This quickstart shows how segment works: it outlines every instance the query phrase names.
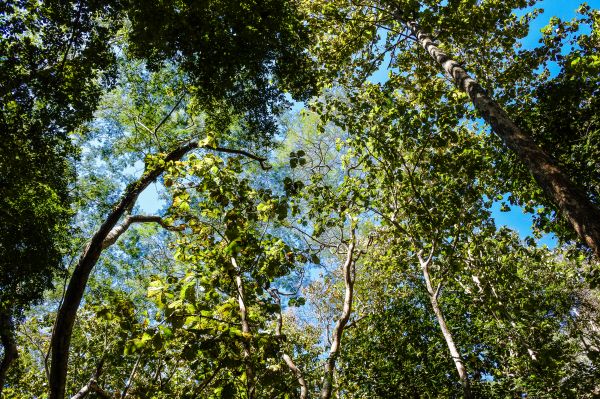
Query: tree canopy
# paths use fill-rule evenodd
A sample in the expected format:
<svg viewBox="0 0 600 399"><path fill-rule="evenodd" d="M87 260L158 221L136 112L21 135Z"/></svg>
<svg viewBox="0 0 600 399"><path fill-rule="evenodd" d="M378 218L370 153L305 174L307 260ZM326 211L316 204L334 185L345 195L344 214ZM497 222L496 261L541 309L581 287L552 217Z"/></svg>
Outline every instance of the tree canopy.
<svg viewBox="0 0 600 399"><path fill-rule="evenodd" d="M542 12L543 0L356 1L284 0L131 1L113 0L47 1L21 0L0 4L0 128L4 133L0 150L0 397L5 398L375 398L461 397L466 398L592 398L600 395L600 140L598 109L600 65L600 4L573 4L574 19ZM499 212L525 212L532 227L498 225ZM537 45L522 46L535 21L545 20ZM541 243L543 235L555 238L551 247Z"/></svg>

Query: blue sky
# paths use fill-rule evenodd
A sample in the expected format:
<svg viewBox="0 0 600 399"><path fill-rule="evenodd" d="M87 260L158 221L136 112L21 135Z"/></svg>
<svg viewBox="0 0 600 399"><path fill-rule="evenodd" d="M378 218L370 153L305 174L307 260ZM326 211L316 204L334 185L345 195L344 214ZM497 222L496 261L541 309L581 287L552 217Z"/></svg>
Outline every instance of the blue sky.
<svg viewBox="0 0 600 399"><path fill-rule="evenodd" d="M544 13L540 15L532 22L531 26L530 33L522 42L525 48L530 48L536 45L541 36L540 31L543 27L547 25L552 16L556 16L564 20L572 19L576 15L575 11L584 2L577 0L544 0L538 3L535 8L540 8L544 9ZM600 0L589 0L584 3L586 3L593 8L596 9L600 8Z"/></svg>
<svg viewBox="0 0 600 399"><path fill-rule="evenodd" d="M576 15L575 10L584 2L577 0L543 0L536 5L536 8L541 8L545 11L537 17L532 23L529 35L521 41L524 48L531 48L536 46L541 36L541 29L547 25L552 16L556 16L564 20L572 19ZM514 206L510 212L500 212L500 202L493 207L493 216L498 226L505 225L519 232L522 238L531 235L531 215L525 213L520 209ZM162 187L159 183L151 185L143 192L138 201L138 204L143 212L150 213L155 213L165 206L165 202L160 200L159 193ZM556 246L556 239L552 236L545 236L540 242L549 246ZM588 0L587 4L596 9L600 9L600 0ZM141 163L136 166L140 174L143 170L143 166ZM387 77L387 72L382 70L383 75ZM526 11L520 11L519 16Z"/></svg>

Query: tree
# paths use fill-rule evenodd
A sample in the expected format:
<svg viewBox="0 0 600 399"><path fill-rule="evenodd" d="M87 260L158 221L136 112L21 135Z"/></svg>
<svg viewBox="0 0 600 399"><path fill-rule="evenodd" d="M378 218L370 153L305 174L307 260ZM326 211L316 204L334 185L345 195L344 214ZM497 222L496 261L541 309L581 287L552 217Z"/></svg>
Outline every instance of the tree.
<svg viewBox="0 0 600 399"><path fill-rule="evenodd" d="M189 74L194 84L193 92L207 116L208 147L215 147L209 136L224 134L230 129L232 122L236 122L238 136L245 134L256 142L261 138L268 140L274 131L270 115L278 110L277 104L282 97L281 90L270 83L276 77L287 83L285 77L290 75L293 63L306 58L296 41L303 30L295 11L284 2L275 1L256 8L257 14L243 12L239 3L214 1L209 4L219 12L209 13L204 9L191 8L182 10L174 3L163 3L161 11L151 4L124 10L132 21L131 35L132 53L149 59L150 66L156 66L162 62L173 61ZM58 315L52 343L51 398L62 398L64 394L68 360L69 341L76 313L85 289L87 280L102 251L111 242L106 240L128 208L133 206L138 195L161 175L165 167L200 145L197 137L169 148L167 155L146 171L138 181L131 183L94 235L82 255L72 274ZM207 51L211 54L223 54L228 62L215 69L212 63L201 62ZM179 37L181 29L171 29L171 23L179 25L181 17L189 18L190 31ZM156 42L143 36L140 32L167 35ZM165 18L139 18L145 11L154 16L159 11ZM207 33L196 40L199 27L207 28ZM239 51L232 64L229 55L243 48L249 51ZM160 49L159 44L176 43L184 47L168 46ZM160 122L152 128L155 132L162 126ZM265 128L259 135L256 128ZM235 152L251 155L247 152L239 150ZM129 225L123 223L123 231ZM237 35L245 39L242 43Z"/></svg>
<svg viewBox="0 0 600 399"><path fill-rule="evenodd" d="M527 168L550 201L554 204L580 238L596 255L600 257L600 209L579 186L573 183L568 171L563 168L533 140L531 135L520 128L506 112L480 84L466 72L468 66L492 77L490 83L500 83L499 90L508 83L502 80L503 63L518 56L511 47L519 37L523 37L527 30L527 18L517 21L510 13L513 8L525 6L531 2L517 0L512 2L466 2L453 1L441 6L436 2L401 1L393 4L384 2L358 3L350 2L329 3L309 2L307 7L312 11L318 37L315 51L324 61L331 78L349 76L351 91L360 87L360 82L378 68L388 53L391 59L389 69L393 71L387 87L420 96L417 91L439 79L437 68L441 67L450 78L454 87L468 95L478 115L490 125L493 131ZM435 97L436 105L446 100L454 89L443 83ZM413 43L421 46L437 65L436 70L422 58L422 54L416 53ZM454 60L450 54L453 50L463 55L463 65ZM496 64L490 63L497 59L494 48L503 48L502 59ZM381 45L380 29L385 31L385 44ZM404 85L406 81L419 82L410 86ZM444 49L435 43L443 43Z"/></svg>
<svg viewBox="0 0 600 399"><path fill-rule="evenodd" d="M425 306L433 315L425 320L429 323L434 320L441 330L433 330L444 339L446 359L455 366L465 396L490 396L494 391L484 378L496 368L500 368L493 378L502 389L541 395L541 386L550 387L557 378L554 367L558 361L575 368L578 349L573 350L570 343L560 344L551 331L556 331L545 318L552 313L558 323L567 323L578 276L548 288L531 288L535 281L519 281L518 286L507 288L513 276L535 272L546 273L543 281L560 281L562 268L585 271L576 265L549 260L541 249L522 249L518 239L504 231L496 232L489 210L496 188L488 183L492 166L487 161L495 151L486 138L472 130L468 121L457 130L436 121L451 120L457 111L456 102L450 101L435 109L411 110L411 100L394 95L393 102L387 89L368 83L363 86L361 96L353 97L354 113L347 113L345 107L332 117L339 117L353 134L345 142L338 138L338 148L349 148L347 159L358 159L347 167L361 177L346 181L343 190L353 193L353 197L380 218L375 244L378 252L383 252L385 261L366 260L374 269L359 270L359 282L368 281L363 296L357 294L360 304L379 303L378 295L371 291L371 274L382 274L392 302L399 291L414 298L414 306ZM456 284L457 278L464 285L463 278L484 281L479 273L493 273L496 287L489 291L489 308L478 308L479 300L456 294L464 287ZM357 311L383 324L386 318L376 313L388 314L388 303L384 301L381 309ZM496 319L495 330L508 334L502 338L490 337L480 323L492 318ZM410 397L416 390L422 392L427 384L412 383L402 379L403 395ZM450 371L441 361L435 389L444 389ZM375 392L385 394L387 385L399 382L362 382ZM544 298L544 310L533 312L534 291ZM351 387L356 387L350 365L344 380ZM527 379L526 367L535 368L537 381ZM494 343L508 341L512 347L490 349ZM353 368L359 368L364 355L349 355L358 362ZM423 342L406 338L413 346L423 348ZM422 352L408 356L412 362L423 357ZM397 368L402 359L390 359L386 359ZM500 300L502 313L493 308ZM369 342L377 341L377 337L362 337ZM507 271L511 264L522 271ZM335 105L347 103L342 96ZM530 293L528 297L519 293L521 289ZM407 313L408 305L397 307ZM527 329L537 331L534 339ZM468 288L468 294L482 291ZM591 381L583 376L582 385ZM564 388L554 386L552 393ZM423 290L421 295L409 292ZM410 331L419 329L402 326ZM497 356L503 360L491 360Z"/></svg>
<svg viewBox="0 0 600 399"><path fill-rule="evenodd" d="M4 394L14 398L37 397L207 398L412 397L592 397L597 393L600 313L598 290L585 279L598 267L588 250L565 243L573 236L528 173L497 135L489 135L465 93L443 78L429 56L409 29L434 32L444 52L459 54L520 126L530 126L535 140L553 151L595 202L596 175L571 157L580 153L584 163L595 162L595 13L585 9L580 21L594 28L588 36L578 31L578 22L552 21L539 48L520 53L513 48L536 12L517 19L510 12L527 1L435 1L389 3L248 1L211 0L206 2L144 2L17 3L5 38L17 47L21 20L36 25L27 10L39 9L42 31L60 19L55 39L66 46L65 66L82 62L81 82L69 81L65 93L89 77L95 84L86 117L77 118L68 100L52 106L53 115L68 115L72 126L51 130L64 141L52 141L50 160L61 160L63 198L47 217L70 217L50 240L58 248L55 266L66 265L66 273L42 272L41 282L65 288L46 291L33 306L18 304L22 317L0 318L6 361L18 346L21 355L6 374ZM509 200L537 214L535 234L546 229L561 235L561 247L550 250L505 228L496 228L490 209L510 192ZM76 51L104 27L105 62L89 70ZM323 88L310 111L282 115L289 94L303 100ZM16 186L11 194L25 210L48 202L22 200L28 181L17 181L18 169L11 169ZM21 93L36 113L38 102L63 89L51 86ZM389 61L389 78L378 83L364 79ZM553 61L561 62L562 73L550 80L543 70ZM561 61L559 56L570 37L580 45ZM552 135L562 125L585 142ZM36 270L26 270L13 288L16 295ZM155 188L160 202L149 205L146 189ZM556 106L558 117L535 123ZM80 29L83 39L69 44L71 33ZM408 17L377 6L413 11ZM108 76L110 83L90 76ZM41 122L53 128L52 117ZM561 103L565 96L578 104Z"/></svg>
<svg viewBox="0 0 600 399"><path fill-rule="evenodd" d="M533 82L527 93L518 104L511 105L510 110L520 125L525 126L545 150L552 153L557 160L568 169L575 182L581 187L585 187L591 201L598 204L599 182L598 169L595 164L597 157L598 128L596 115L593 111L596 107L598 84L597 74L598 66L594 48L598 48L598 15L588 7L580 7L578 18L570 22L563 22L555 18L544 29L543 46L523 55L528 58L543 58L546 63L555 62L560 69L556 77ZM508 169L502 173L506 190L512 194L510 198L511 203L525 206L528 211L535 212L537 230L546 232L551 231L567 241L573 237L572 232L555 212L555 208L543 196L528 177L513 164L508 155L499 164L499 169ZM562 54L568 45L576 45L577 49L564 56ZM534 209L531 204L540 204L544 206ZM590 28L590 34L583 33L586 28Z"/></svg>

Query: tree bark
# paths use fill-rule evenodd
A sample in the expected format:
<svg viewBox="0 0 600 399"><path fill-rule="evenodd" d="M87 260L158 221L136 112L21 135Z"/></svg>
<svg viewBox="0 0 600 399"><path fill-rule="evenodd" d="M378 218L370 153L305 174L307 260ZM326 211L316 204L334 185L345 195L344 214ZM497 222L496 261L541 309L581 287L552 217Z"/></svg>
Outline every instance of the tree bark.
<svg viewBox="0 0 600 399"><path fill-rule="evenodd" d="M2 360L0 363L0 394L1 396L4 386L7 373L11 365L18 357L18 351L14 334L15 327L11 315L7 310L0 313L0 339L3 347L4 353Z"/></svg>
<svg viewBox="0 0 600 399"><path fill-rule="evenodd" d="M429 271L429 267L432 259L431 254L427 261L423 259L419 252L418 256L426 285L426 287L430 301L445 340L458 373L461 384L463 388L463 394L465 399L470 399L471 397L470 385L468 375L464 363L455 343L451 332L447 325L441 308L438 301L439 291L441 286L438 286L434 291Z"/></svg>
<svg viewBox="0 0 600 399"><path fill-rule="evenodd" d="M344 302L342 312L337 322L334 330L332 343L330 348L330 352L325 364L325 372L323 384L321 391L321 399L330 399L333 391L333 379L337 358L339 355L342 336L351 314L354 290L355 273L354 272L355 263L354 259L355 239L354 230L349 244L346 259L343 268L345 291Z"/></svg>
<svg viewBox="0 0 600 399"><path fill-rule="evenodd" d="M242 331L244 335L244 348L243 352L246 363L247 395L248 399L253 399L255 391L255 374L254 369L251 363L252 362L251 355L251 347L250 343L246 341L249 337L251 333L250 327L247 316L247 309L245 303L245 296L242 277L241 274L241 270L238 265L236 259L232 256L231 262L235 270L235 282L236 284Z"/></svg>
<svg viewBox="0 0 600 399"><path fill-rule="evenodd" d="M600 209L590 201L586 193L573 183L567 173L562 170L554 158L539 147L533 139L513 122L503 108L492 99L477 81L470 76L460 64L452 59L435 45L430 35L422 31L415 21L405 23L419 43L453 80L457 88L467 93L481 116L492 128L493 132L501 138L506 146L516 154L519 159L528 169L544 192L547 198L555 204L562 215L571 225L582 241L600 258Z"/></svg>
<svg viewBox="0 0 600 399"><path fill-rule="evenodd" d="M99 387L95 379L93 378L73 396L72 395L71 399L82 399L86 397L90 392L94 392L100 397L104 399L113 399L113 396Z"/></svg>
<svg viewBox="0 0 600 399"><path fill-rule="evenodd" d="M126 219L122 226L116 226L118 222L133 205L141 192L158 178L164 171L165 165L172 161L179 160L190 151L197 148L203 148L231 154L243 155L259 162L263 169L269 169L265 159L254 155L243 150L209 146L200 146L198 140L193 140L181 145L167 154L164 159L165 163L161 166L145 172L138 180L129 184L121 198L93 236L81 255L70 279L61 305L58 312L51 340L51 362L49 399L64 399L65 392L70 342L76 314L85 290L90 273L97 262L103 250L114 243L130 224L137 221L132 219ZM154 222L161 223L157 220L148 220Z"/></svg>

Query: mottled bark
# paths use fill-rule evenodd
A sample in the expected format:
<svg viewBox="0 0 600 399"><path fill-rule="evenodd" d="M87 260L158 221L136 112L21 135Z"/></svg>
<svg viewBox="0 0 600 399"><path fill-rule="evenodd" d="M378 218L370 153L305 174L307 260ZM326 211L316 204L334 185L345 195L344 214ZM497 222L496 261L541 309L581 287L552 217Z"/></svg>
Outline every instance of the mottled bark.
<svg viewBox="0 0 600 399"><path fill-rule="evenodd" d="M341 315L337 322L333 333L331 346L329 355L325 363L325 372L321 394L321 399L330 399L333 391L333 380L336 362L339 355L342 336L351 314L354 291L355 271L354 248L355 250L355 236L353 230L351 240L349 244L346 259L343 267L343 271L345 290L344 301Z"/></svg>
<svg viewBox="0 0 600 399"><path fill-rule="evenodd" d="M10 312L0 312L0 340L2 344L4 353L2 360L0 363L0 395L2 393L7 373L11 365L18 357L18 351L14 333L15 327Z"/></svg>
<svg viewBox="0 0 600 399"><path fill-rule="evenodd" d="M422 31L416 22L407 22L407 26L419 43L453 80L457 88L467 93L475 107L482 117L492 128L493 132L501 138L506 146L516 154L519 159L528 169L544 192L547 198L555 204L564 218L569 222L582 241L600 258L600 209L592 203L584 191L575 185L566 172L562 170L554 158L540 148L530 135L525 132L515 124L501 106L490 97L478 82L470 76L460 64L452 59L435 45L430 35Z"/></svg>
<svg viewBox="0 0 600 399"><path fill-rule="evenodd" d="M461 356L454 341L452 334L446 323L443 313L438 301L441 285L438 285L434 290L430 275L429 269L432 259L431 254L428 259L424 259L419 252L418 256L423 275L426 285L427 292L435 315L440 327L453 361L457 370L461 384L463 388L463 394L465 399L470 399L471 397L470 385L467 371Z"/></svg>
<svg viewBox="0 0 600 399"><path fill-rule="evenodd" d="M244 334L243 353L246 364L247 396L248 399L253 399L255 395L255 372L252 363L251 354L252 350L251 345L247 340L251 333L250 326L248 320L247 309L245 303L245 295L242 277L241 274L241 270L238 265L236 259L232 257L231 262L235 271L235 280L237 291L237 296L240 314L240 317L242 332Z"/></svg>

